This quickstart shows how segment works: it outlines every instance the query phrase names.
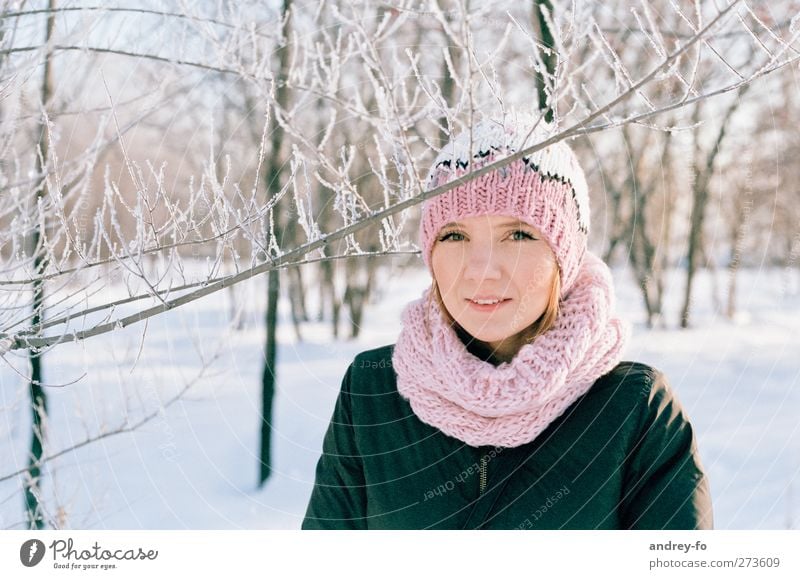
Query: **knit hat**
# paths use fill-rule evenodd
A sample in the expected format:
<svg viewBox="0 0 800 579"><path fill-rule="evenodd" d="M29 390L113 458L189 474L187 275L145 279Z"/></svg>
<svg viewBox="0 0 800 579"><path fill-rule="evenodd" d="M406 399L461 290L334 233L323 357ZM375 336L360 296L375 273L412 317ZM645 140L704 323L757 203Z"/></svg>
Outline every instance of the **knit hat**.
<svg viewBox="0 0 800 579"><path fill-rule="evenodd" d="M509 215L538 228L554 253L561 272L562 295L569 291L575 280L586 250L589 218L588 190L583 172L572 150L563 142L559 142L423 202L420 232L420 245L425 263L432 272L430 257L437 234L445 224L464 218L485 215ZM431 168L427 180L427 190L441 186L524 148L540 143L554 134L555 128L542 119L525 116L507 116L504 120L484 119L460 134L443 148Z"/></svg>

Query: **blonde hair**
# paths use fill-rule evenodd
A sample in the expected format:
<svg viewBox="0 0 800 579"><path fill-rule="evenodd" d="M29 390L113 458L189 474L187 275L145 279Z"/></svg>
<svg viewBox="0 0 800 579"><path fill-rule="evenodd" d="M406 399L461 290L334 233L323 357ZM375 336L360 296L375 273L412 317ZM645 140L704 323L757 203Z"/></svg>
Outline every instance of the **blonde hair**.
<svg viewBox="0 0 800 579"><path fill-rule="evenodd" d="M521 331L526 333L524 343L531 343L539 336L543 334L553 327L557 318L560 304L561 282L560 270L557 269L554 275L548 298L548 302L544 312L536 321ZM435 277L432 283L430 295L435 300L441 311L446 323L458 331L468 334L455 320L448 311L443 301Z"/></svg>

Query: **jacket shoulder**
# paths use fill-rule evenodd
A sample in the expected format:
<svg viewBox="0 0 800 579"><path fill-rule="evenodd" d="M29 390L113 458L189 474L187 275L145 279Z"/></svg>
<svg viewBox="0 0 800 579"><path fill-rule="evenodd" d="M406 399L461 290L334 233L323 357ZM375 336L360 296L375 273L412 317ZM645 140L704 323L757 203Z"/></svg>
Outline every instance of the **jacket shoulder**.
<svg viewBox="0 0 800 579"><path fill-rule="evenodd" d="M663 372L647 364L630 361L622 361L610 371L597 380L591 390L595 393L602 392L609 395L620 393L626 393L646 400L650 398L656 390L669 394L669 387L667 379Z"/></svg>
<svg viewBox="0 0 800 579"><path fill-rule="evenodd" d="M609 372L599 379L599 381L606 382L617 383L625 381L634 381L646 384L654 384L664 380L664 373L650 365L632 361L622 361Z"/></svg>
<svg viewBox="0 0 800 579"><path fill-rule="evenodd" d="M606 380L610 384L625 384L625 390L634 393L641 404L651 412L661 412L668 411L672 414L680 415L685 419L685 413L678 396L672 387L666 375L658 369L643 363L631 362L622 362L600 380Z"/></svg>
<svg viewBox="0 0 800 579"><path fill-rule="evenodd" d="M604 413L613 413L617 421L623 421L631 435L645 426L649 414L657 413L667 404L671 402L679 405L669 385L666 375L658 369L643 363L628 361L623 361L606 374L599 378L587 393L586 400L595 405L600 405Z"/></svg>
<svg viewBox="0 0 800 579"><path fill-rule="evenodd" d="M355 356L354 361L365 362L379 362L382 360L385 362L391 362L394 349L394 343L386 345L361 352Z"/></svg>
<svg viewBox="0 0 800 579"><path fill-rule="evenodd" d="M348 369L351 385L351 391L355 393L372 394L396 391L396 376L394 371L392 358L394 349L394 343L361 352L355 356Z"/></svg>

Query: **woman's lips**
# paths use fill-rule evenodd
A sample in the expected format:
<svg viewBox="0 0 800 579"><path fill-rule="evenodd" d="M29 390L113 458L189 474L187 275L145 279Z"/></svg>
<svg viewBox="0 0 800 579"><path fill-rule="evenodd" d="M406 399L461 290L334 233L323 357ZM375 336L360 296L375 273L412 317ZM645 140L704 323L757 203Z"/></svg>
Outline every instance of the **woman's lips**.
<svg viewBox="0 0 800 579"><path fill-rule="evenodd" d="M466 300L471 308L477 311L484 312L491 312L496 310L506 304L511 300L507 298L493 304L479 304L470 299Z"/></svg>

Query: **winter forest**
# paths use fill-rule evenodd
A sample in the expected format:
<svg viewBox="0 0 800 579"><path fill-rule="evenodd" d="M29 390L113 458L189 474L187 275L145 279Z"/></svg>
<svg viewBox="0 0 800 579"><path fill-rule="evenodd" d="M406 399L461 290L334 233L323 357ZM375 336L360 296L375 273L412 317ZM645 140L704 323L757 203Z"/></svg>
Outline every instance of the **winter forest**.
<svg viewBox="0 0 800 579"><path fill-rule="evenodd" d="M395 341L402 307L431 283L416 246L420 202L453 186L426 191L425 175L442 144L483 115L520 111L541 115L559 129L549 143L566 139L582 161L591 194L590 249L612 266L619 309L635 329L626 357L664 370L692 420L711 485L717 529L797 529L800 525L800 363L795 343L800 320L800 0L528 0L523 2L455 0L157 0L94 2L79 0L0 0L0 529L299 529L324 435L344 371L358 352Z"/></svg>

